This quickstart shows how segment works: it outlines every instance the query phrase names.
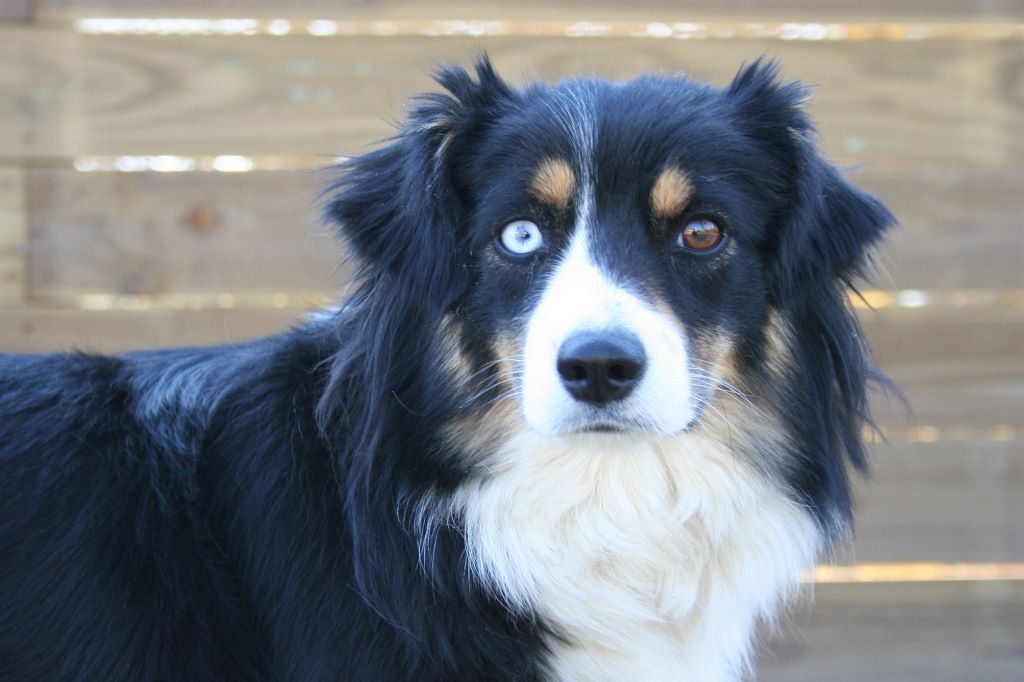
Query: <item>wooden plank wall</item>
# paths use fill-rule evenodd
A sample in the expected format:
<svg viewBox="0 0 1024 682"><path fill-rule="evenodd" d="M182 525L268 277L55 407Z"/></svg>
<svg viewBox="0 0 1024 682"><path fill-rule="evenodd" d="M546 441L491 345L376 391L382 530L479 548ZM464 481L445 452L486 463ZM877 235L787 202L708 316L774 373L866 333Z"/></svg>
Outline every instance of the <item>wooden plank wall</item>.
<svg viewBox="0 0 1024 682"><path fill-rule="evenodd" d="M662 40L651 38L554 39L512 35L487 41L471 37L359 36L331 39L305 35L200 36L73 35L63 28L21 27L8 28L0 52L3 62L22 65L5 73L5 86L18 93L18 107L7 110L0 133L0 144L7 154L31 158L102 154L351 154L389 133L409 94L431 88L429 74L439 62L464 63L483 46L503 72L556 78L588 71L619 78L653 70L680 70L720 83L728 80L741 63L764 53L779 57L785 74L818 85L813 105L826 149L840 158L871 160L881 158L933 163L1018 164L1024 160L1024 127L1017 113L1021 71L1019 41L874 41L832 41L824 48L816 41L746 40Z"/></svg>
<svg viewBox="0 0 1024 682"><path fill-rule="evenodd" d="M652 70L684 71L722 84L743 61L764 53L781 59L784 75L814 85L810 109L829 154L893 209L903 224L882 253L879 274L862 315L878 360L907 393L913 412L879 401L880 419L891 443L875 446L876 476L861 488L857 542L838 561L901 565L908 581L920 562L1024 567L1024 252L1024 4L1011 0L697 0L466 2L243 0L24 0L0 5L0 351L88 350L114 352L130 348L232 341L280 329L340 292L347 270L328 228L318 224L317 195L329 173L311 170L338 155L357 155L390 132L409 95L431 87L428 73L440 62L466 63L483 48L510 79L555 78L582 72L621 78ZM765 658L764 679L838 679L1024 679L1024 594L1018 581L819 584L817 610L799 612ZM209 25L210 34L154 33L157 25L96 23L90 18L249 18L245 31ZM573 32L606 32L605 37L567 37Z"/></svg>

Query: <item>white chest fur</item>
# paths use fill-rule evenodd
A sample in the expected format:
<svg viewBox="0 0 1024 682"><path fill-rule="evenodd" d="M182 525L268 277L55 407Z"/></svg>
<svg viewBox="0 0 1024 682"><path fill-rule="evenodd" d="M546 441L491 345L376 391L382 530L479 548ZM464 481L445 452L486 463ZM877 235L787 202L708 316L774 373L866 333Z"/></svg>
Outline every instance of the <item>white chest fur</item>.
<svg viewBox="0 0 1024 682"><path fill-rule="evenodd" d="M582 439L571 447L555 445L529 432L509 440L488 476L462 490L455 503L465 522L471 566L512 607L532 607L568 641L552 640L552 668L558 678L568 680L730 680L742 674L757 619L770 616L794 584L797 573L812 562L819 542L814 522L776 486L717 442L690 436L649 444L609 445L607 436Z"/></svg>

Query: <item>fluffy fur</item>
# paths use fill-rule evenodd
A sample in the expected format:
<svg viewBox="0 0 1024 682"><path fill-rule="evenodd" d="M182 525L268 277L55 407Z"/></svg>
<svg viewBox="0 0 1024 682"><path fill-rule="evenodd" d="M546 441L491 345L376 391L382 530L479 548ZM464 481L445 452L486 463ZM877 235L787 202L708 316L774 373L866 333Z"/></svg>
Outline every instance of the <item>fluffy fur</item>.
<svg viewBox="0 0 1024 682"><path fill-rule="evenodd" d="M455 67L440 72L444 92L422 95L390 144L345 164L327 193L326 210L361 265L356 290L340 309L278 336L224 347L134 353L116 358L91 355L0 356L0 679L92 680L735 679L746 673L755 625L776 613L800 572L848 532L851 513L848 467L865 468L861 437L870 367L845 294L891 217L878 202L848 184L815 150L799 84L779 84L773 65L754 62L722 90L684 78L644 77L623 84L581 79L514 90L482 59L474 76ZM557 364L579 333L641 349L627 395L608 403L580 399ZM680 246L679 232L694 220L712 220L725 230L722 244L702 254Z"/></svg>

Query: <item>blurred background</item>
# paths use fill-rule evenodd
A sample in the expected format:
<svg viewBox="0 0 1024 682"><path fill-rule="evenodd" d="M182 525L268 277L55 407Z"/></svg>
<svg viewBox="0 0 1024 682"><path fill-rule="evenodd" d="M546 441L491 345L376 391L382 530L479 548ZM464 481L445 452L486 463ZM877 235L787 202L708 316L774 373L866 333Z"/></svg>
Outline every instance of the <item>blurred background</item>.
<svg viewBox="0 0 1024 682"><path fill-rule="evenodd" d="M888 443L874 446L874 479L860 487L856 543L814 577L815 606L797 608L760 656L761 680L1024 680L1024 14L1020 0L613 0L434 2L387 0L0 0L0 351L85 350L115 352L131 348L232 342L284 328L309 309L337 298L346 277L336 245L317 221L316 196L324 177L311 169L366 150L391 131L409 95L432 87L427 74L440 62L467 64L483 48L512 81L585 73L621 79L651 70L681 71L724 84L744 60L766 53L781 58L784 75L816 86L810 107L829 155L887 203L902 221L859 308L879 363L906 391L914 413L880 401L877 409Z"/></svg>

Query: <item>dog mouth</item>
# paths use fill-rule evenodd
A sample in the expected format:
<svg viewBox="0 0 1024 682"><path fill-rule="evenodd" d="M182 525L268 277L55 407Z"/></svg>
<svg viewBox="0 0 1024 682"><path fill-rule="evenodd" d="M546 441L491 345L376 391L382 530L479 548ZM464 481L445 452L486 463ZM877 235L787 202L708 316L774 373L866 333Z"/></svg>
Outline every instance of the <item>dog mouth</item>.
<svg viewBox="0 0 1024 682"><path fill-rule="evenodd" d="M588 424L581 427L576 431L579 433L601 433L618 434L625 433L628 429L623 425L605 422L598 422L596 423Z"/></svg>
<svg viewBox="0 0 1024 682"><path fill-rule="evenodd" d="M701 422L699 411L687 423L677 430L666 432L654 424L642 418L611 415L586 415L563 425L556 433L560 436L589 435L613 437L617 436L643 439L653 437L657 438L669 436L676 437L691 432L698 427Z"/></svg>
<svg viewBox="0 0 1024 682"><path fill-rule="evenodd" d="M566 424L559 430L562 435L586 434L609 435L647 434L651 431L650 425L634 418L622 417L616 415L602 414L600 415L588 415L582 416Z"/></svg>

